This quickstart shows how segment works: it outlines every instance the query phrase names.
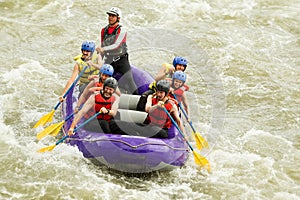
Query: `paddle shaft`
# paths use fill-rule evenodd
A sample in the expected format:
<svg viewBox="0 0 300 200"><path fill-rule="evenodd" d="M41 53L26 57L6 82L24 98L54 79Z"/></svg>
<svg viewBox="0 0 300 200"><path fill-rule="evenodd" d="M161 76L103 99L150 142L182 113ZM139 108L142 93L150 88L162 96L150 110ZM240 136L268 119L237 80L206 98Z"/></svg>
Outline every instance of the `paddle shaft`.
<svg viewBox="0 0 300 200"><path fill-rule="evenodd" d="M102 112L98 112L96 113L91 117L87 120L81 124L76 128L75 128L73 132L76 132L82 127L92 120L100 114Z"/></svg>
<svg viewBox="0 0 300 200"><path fill-rule="evenodd" d="M73 113L66 117L64 121L66 122L67 121L76 114L74 111ZM83 106L84 104L83 104L79 107L79 111Z"/></svg>
<svg viewBox="0 0 300 200"><path fill-rule="evenodd" d="M64 95L63 96L64 99L67 95L76 84L85 71L89 66L85 66L83 69L72 84L68 89ZM54 108L55 111L59 106L61 104L60 100Z"/></svg>
<svg viewBox="0 0 300 200"><path fill-rule="evenodd" d="M173 94L173 95L175 99L175 101L176 99L180 108L187 120L188 120L188 117L186 112L179 101L178 100L175 94ZM195 132L196 132L195 128L193 126L191 121L188 121L194 133Z"/></svg>
<svg viewBox="0 0 300 200"><path fill-rule="evenodd" d="M184 135L178 126L178 125L172 117L165 107L163 107L164 110L172 121L172 122L178 130L181 135L185 140L191 150L194 151L194 149L187 140L186 140Z"/></svg>
<svg viewBox="0 0 300 200"><path fill-rule="evenodd" d="M101 112L98 112L95 114L79 126L75 129L74 130L73 132L77 132L78 130L89 122L94 118L98 116L100 113ZM56 142L55 145L58 145L59 144L69 137L71 136L67 135L65 136Z"/></svg>

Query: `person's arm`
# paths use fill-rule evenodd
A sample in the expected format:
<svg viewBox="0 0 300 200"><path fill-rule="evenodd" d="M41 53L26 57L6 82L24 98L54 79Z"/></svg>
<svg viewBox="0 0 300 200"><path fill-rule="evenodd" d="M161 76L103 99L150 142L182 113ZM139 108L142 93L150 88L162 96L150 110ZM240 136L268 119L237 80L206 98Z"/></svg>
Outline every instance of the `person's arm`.
<svg viewBox="0 0 300 200"><path fill-rule="evenodd" d="M93 79L86 87L83 92L80 96L79 101L78 99L77 105L75 109L75 112L78 112L79 107L89 98L92 93L91 91L90 93L90 88L91 88L95 85L95 81Z"/></svg>
<svg viewBox="0 0 300 200"><path fill-rule="evenodd" d="M113 94L115 98L115 100L113 104L112 103L112 107L109 113L107 113L111 116L115 117L117 113L119 106L119 102L120 98L117 94Z"/></svg>
<svg viewBox="0 0 300 200"><path fill-rule="evenodd" d="M75 127L81 119L83 115L87 113L94 105L95 103L95 99L94 95L91 95L84 105L82 109L78 112L73 121L68 131L68 135L73 135L73 132Z"/></svg>
<svg viewBox="0 0 300 200"><path fill-rule="evenodd" d="M119 97L121 95L121 91L120 91L119 87L117 87L115 92Z"/></svg>
<svg viewBox="0 0 300 200"><path fill-rule="evenodd" d="M92 80L99 79L99 75L91 75L87 78L91 81Z"/></svg>
<svg viewBox="0 0 300 200"><path fill-rule="evenodd" d="M99 35L99 44L100 44L96 49L97 53L99 54L103 54L102 44L104 37L104 28L102 28Z"/></svg>
<svg viewBox="0 0 300 200"><path fill-rule="evenodd" d="M184 109L188 117L189 111L189 110L187 98L185 94L186 93L183 93L182 98L182 103L184 107Z"/></svg>
<svg viewBox="0 0 300 200"><path fill-rule="evenodd" d="M98 54L97 61L97 63L95 63L91 60L86 61L87 64L91 67L93 67L99 70L100 70L100 69L102 65L102 58L101 54Z"/></svg>
<svg viewBox="0 0 300 200"><path fill-rule="evenodd" d="M145 110L148 114L150 112L150 108L152 105L152 99L153 95L148 95L147 100L145 107Z"/></svg>
<svg viewBox="0 0 300 200"><path fill-rule="evenodd" d="M70 78L67 82L66 86L65 86L62 94L59 98L59 99L61 102L64 101L63 96L75 80L79 73L79 67L77 63L74 66L72 74Z"/></svg>
<svg viewBox="0 0 300 200"><path fill-rule="evenodd" d="M185 138L187 138L187 136L184 128L182 123L181 122L179 115L178 109L176 105L174 103L170 112L171 114L171 115L177 124L183 134L184 134Z"/></svg>
<svg viewBox="0 0 300 200"><path fill-rule="evenodd" d="M90 89L89 87L89 92L92 93L96 91L99 91L103 88L101 87L91 87Z"/></svg>
<svg viewBox="0 0 300 200"><path fill-rule="evenodd" d="M164 63L160 69L158 73L155 78L155 81L158 82L158 81L163 79L167 77L166 76L172 72L176 71L175 70L174 66L173 66L170 64Z"/></svg>

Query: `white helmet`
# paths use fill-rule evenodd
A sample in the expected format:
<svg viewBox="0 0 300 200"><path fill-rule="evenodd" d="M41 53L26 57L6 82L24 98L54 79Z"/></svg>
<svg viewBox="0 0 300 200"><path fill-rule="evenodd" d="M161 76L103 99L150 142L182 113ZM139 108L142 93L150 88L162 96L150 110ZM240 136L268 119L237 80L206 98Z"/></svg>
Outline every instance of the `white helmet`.
<svg viewBox="0 0 300 200"><path fill-rule="evenodd" d="M109 9L111 10L107 11L107 14L111 14L116 15L116 16L121 18L121 16L122 14L120 9L116 7L112 7L112 8Z"/></svg>

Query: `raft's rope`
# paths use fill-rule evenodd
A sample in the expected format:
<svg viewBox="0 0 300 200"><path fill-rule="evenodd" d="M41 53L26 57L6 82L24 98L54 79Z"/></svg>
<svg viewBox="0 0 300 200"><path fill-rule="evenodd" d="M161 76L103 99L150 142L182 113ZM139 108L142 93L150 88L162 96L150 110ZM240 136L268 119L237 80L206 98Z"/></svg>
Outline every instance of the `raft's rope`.
<svg viewBox="0 0 300 200"><path fill-rule="evenodd" d="M111 139L83 139L73 138L69 138L69 140L78 141L97 142L95 141L108 141L119 142L131 147L132 148L137 149L139 147L149 145L157 145L166 146L170 148L170 149L177 150L184 150L188 151L190 149L186 148L179 148L173 147L169 145L165 144L151 143L152 142L145 143L138 145L132 145L126 142L121 140Z"/></svg>

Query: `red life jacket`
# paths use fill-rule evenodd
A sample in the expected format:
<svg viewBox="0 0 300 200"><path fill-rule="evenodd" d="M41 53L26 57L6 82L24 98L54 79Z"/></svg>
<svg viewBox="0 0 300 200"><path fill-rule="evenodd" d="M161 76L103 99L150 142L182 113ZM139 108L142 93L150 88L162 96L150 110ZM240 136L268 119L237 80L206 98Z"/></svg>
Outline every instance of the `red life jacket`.
<svg viewBox="0 0 300 200"><path fill-rule="evenodd" d="M175 90L174 90L173 94L172 94L170 93L169 92L169 96L176 99L178 102L179 103L183 102L182 101L182 97L185 91L183 87L181 87L179 88ZM175 96L173 95L174 93L176 97L177 98L173 97Z"/></svg>
<svg viewBox="0 0 300 200"><path fill-rule="evenodd" d="M85 114L84 115L85 119L87 119L91 117L95 114L95 109L91 109ZM98 82L95 82L95 87L100 87L102 91L103 87L103 83L101 82L102 83ZM86 98L85 102L87 100Z"/></svg>
<svg viewBox="0 0 300 200"><path fill-rule="evenodd" d="M146 124L149 124L154 125L159 127L168 129L171 127L172 123L171 119L168 116L163 108L159 107L160 108L157 108L151 112L150 111L146 119ZM171 110L173 105L172 101L171 101L168 99L165 103L164 105L168 112L170 113ZM158 102L157 98L155 96L152 100L152 105L156 105Z"/></svg>
<svg viewBox="0 0 300 200"><path fill-rule="evenodd" d="M103 83L101 82L96 82L95 85L95 87L101 87L102 90L103 88Z"/></svg>
<svg viewBox="0 0 300 200"><path fill-rule="evenodd" d="M100 93L100 94L95 95L95 112L99 112L102 107L104 107L110 110L112 107L112 105L115 101L115 96L112 96L108 99L103 98L102 93L101 95L102 90ZM107 114L99 114L97 117L97 119L103 120L110 121L113 117Z"/></svg>

